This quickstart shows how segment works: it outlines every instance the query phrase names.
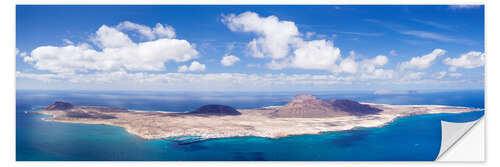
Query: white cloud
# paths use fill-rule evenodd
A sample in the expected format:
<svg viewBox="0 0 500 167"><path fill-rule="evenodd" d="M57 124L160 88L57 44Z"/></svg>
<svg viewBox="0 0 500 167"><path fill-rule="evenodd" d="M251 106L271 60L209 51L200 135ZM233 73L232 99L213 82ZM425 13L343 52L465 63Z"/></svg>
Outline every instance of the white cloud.
<svg viewBox="0 0 500 167"><path fill-rule="evenodd" d="M263 58L265 57L263 52L261 51L260 47L257 43L257 41L258 40L254 39L252 41L247 44L247 49L250 51L251 55L252 56L258 58Z"/></svg>
<svg viewBox="0 0 500 167"><path fill-rule="evenodd" d="M374 58L368 61L371 61L371 65L372 64L376 66L383 66L389 62L387 61L389 61L387 57L383 55L379 55Z"/></svg>
<svg viewBox="0 0 500 167"><path fill-rule="evenodd" d="M198 72L205 71L206 67L206 65L202 64L201 64L197 61L193 61L189 67L185 65L178 67L178 72Z"/></svg>
<svg viewBox="0 0 500 167"><path fill-rule="evenodd" d="M442 72L438 72L434 74L434 77L437 79L441 79L445 77L447 73L446 71L440 71Z"/></svg>
<svg viewBox="0 0 500 167"><path fill-rule="evenodd" d="M154 33L159 37L175 38L176 35L175 30L174 28L168 25L163 25L159 23L158 22L153 30Z"/></svg>
<svg viewBox="0 0 500 167"><path fill-rule="evenodd" d="M287 56L290 49L289 44L293 43L295 37L296 39L300 34L294 22L286 21L280 21L276 16L260 17L257 13L251 12L245 12L238 15L232 14L223 17L222 22L226 24L231 31L238 32L250 32L255 34L259 37L253 40L248 44L248 48L252 51L252 56L257 57L268 57L274 59L279 59L284 58Z"/></svg>
<svg viewBox="0 0 500 167"><path fill-rule="evenodd" d="M222 65L227 66L231 66L235 63L241 60L237 57L232 55L226 55L220 60L222 61L220 61Z"/></svg>
<svg viewBox="0 0 500 167"><path fill-rule="evenodd" d="M343 60L342 60L339 66L339 67L338 71L342 71L350 73L356 73L358 68L358 63L352 58L348 58Z"/></svg>
<svg viewBox="0 0 500 167"><path fill-rule="evenodd" d="M63 42L68 45L73 45L75 44L71 41L67 39L63 39Z"/></svg>
<svg viewBox="0 0 500 167"><path fill-rule="evenodd" d="M114 28L103 25L98 30L95 35L91 38L94 43L102 49L97 51L89 45L85 43L78 45L69 45L60 47L56 46L41 46L36 48L31 52L30 56L26 56L23 61L33 63L36 69L58 73L63 73L86 72L90 70L105 71L115 71L119 70L136 71L158 71L165 70L164 63L169 61L184 62L197 58L198 53L193 46L186 40L163 38L151 41L135 43L124 33Z"/></svg>
<svg viewBox="0 0 500 167"><path fill-rule="evenodd" d="M484 65L485 54L481 52L473 51L463 54L458 58L453 58L447 57L443 62L448 65L450 66L450 71L455 71L457 67L458 68L465 68L470 69L480 67Z"/></svg>
<svg viewBox="0 0 500 167"><path fill-rule="evenodd" d="M155 27L151 28L147 26L139 24L133 23L129 21L125 21L123 22L122 22L116 26L116 29L121 30L127 30L136 31L144 37L148 39L148 40L152 40L158 38L166 37L167 38L175 38L175 29L172 27L168 25L163 25L159 23L157 23Z"/></svg>
<svg viewBox="0 0 500 167"><path fill-rule="evenodd" d="M375 69L371 72L365 72L360 74L359 78L365 80L375 80L373 79L380 80L388 80L393 79L395 74L394 70L380 69Z"/></svg>
<svg viewBox="0 0 500 167"><path fill-rule="evenodd" d="M268 58L272 60L266 65L269 69L273 69L277 70L287 68L294 68L314 70L324 70L336 73L349 73L353 74L361 71L365 76L373 77L375 73L381 74L374 77L383 76L391 76L392 70L388 70L376 69L376 67L381 67L389 60L384 56L368 60L356 61L354 56L346 58L342 58L339 48L335 47L332 41L322 39L318 40L304 40L302 37L309 39L315 36L319 38L323 36L318 35L314 32L306 32L304 36L300 34L294 22L279 20L276 16L260 17L257 13L249 12L245 12L238 15L232 14L225 16L222 20L232 32L249 32L254 33L258 37L253 39L247 44L247 48L251 56L259 58Z"/></svg>
<svg viewBox="0 0 500 167"><path fill-rule="evenodd" d="M371 59L367 59L360 62L358 66L360 67L360 77L364 79L392 79L394 76L394 70L383 69L379 68L385 66L389 61L389 60L386 56L382 55L377 55L377 56Z"/></svg>
<svg viewBox="0 0 500 167"><path fill-rule="evenodd" d="M305 38L306 37L308 39L310 39L317 33L313 32L306 32Z"/></svg>
<svg viewBox="0 0 500 167"><path fill-rule="evenodd" d="M92 42L101 48L118 48L123 47L130 46L134 44L130 38L125 33L121 32L114 28L106 26L107 25L102 25L97 31L92 39L91 38Z"/></svg>
<svg viewBox="0 0 500 167"><path fill-rule="evenodd" d="M15 55L18 55L19 53L20 52L18 48L16 48L15 53Z"/></svg>
<svg viewBox="0 0 500 167"><path fill-rule="evenodd" d="M294 56L291 64L293 67L305 69L321 69L332 70L336 65L337 60L340 58L340 49L334 47L333 42L324 40L314 40L312 41L305 42L298 47L294 52Z"/></svg>
<svg viewBox="0 0 500 167"><path fill-rule="evenodd" d="M434 61L435 61L437 57L444 55L447 51L442 49L434 49L432 52L426 55L419 57L414 57L409 61L403 62L400 64L400 68L403 70L408 69L417 69L421 70L426 69L431 66Z"/></svg>
<svg viewBox="0 0 500 167"><path fill-rule="evenodd" d="M378 68L384 66L390 61L387 57L383 55L378 55L375 57L370 59L366 59L359 61L355 60L358 56L354 50L349 51L349 57L343 58L340 62L339 66L333 69L333 72L339 73L340 72L345 72L353 74L358 73L358 76L364 79L376 79L381 77L384 78L392 78L393 70L388 70L380 69Z"/></svg>
<svg viewBox="0 0 500 167"><path fill-rule="evenodd" d="M64 79L65 77L66 76L55 74L43 74L29 73L25 73L17 71L16 72L16 77L19 78L25 78L37 80L45 82L51 82L56 81L59 79Z"/></svg>
<svg viewBox="0 0 500 167"><path fill-rule="evenodd" d="M464 39L461 39L450 36L440 34L432 32L422 31L402 31L399 33L407 35L415 36L420 38L429 39L445 42L451 42L465 44L469 44L469 45L474 43L476 42Z"/></svg>
<svg viewBox="0 0 500 167"><path fill-rule="evenodd" d="M208 90L220 89L227 90L260 90L268 88L268 90L277 90L275 89L286 90L289 88L308 88L311 86L323 86L327 87L332 85L345 84L350 84L353 78L330 75L293 74L270 74L272 73L258 74L228 73L210 73L206 74L192 73L145 73L141 72L135 73L128 73L124 71L117 71L113 72L102 72L73 75L51 74L40 74L16 72L16 78L32 79L55 82L68 82L74 84L84 84L87 86L94 84L99 85L105 84L110 85L116 89L118 85L124 84L127 85L134 85L134 87L125 87L125 89L144 88L152 89L157 87L164 88L172 88L178 90L199 90L203 89Z"/></svg>
<svg viewBox="0 0 500 167"><path fill-rule="evenodd" d="M388 59L386 56L382 55L378 55L374 58L365 60L361 62L361 65L364 70L364 71L368 72L372 72L376 70L376 67L381 67L387 64L389 60Z"/></svg>
<svg viewBox="0 0 500 167"><path fill-rule="evenodd" d="M152 90L160 88L176 90L212 90L216 89L233 90L248 90L252 91L259 90L308 90L312 87L317 90L322 89L329 90L333 87L342 89L342 85L351 88L362 85L360 88L372 87L376 85L386 86L388 84L437 84L450 83L454 80L433 80L436 75L431 78L425 78L426 72L410 72L403 75L398 75L392 70L381 69L377 68L370 72L359 72L355 75L319 74L287 74L281 73L277 74L267 73L252 74L236 73L159 73L117 71L100 71L93 73L71 74L64 74L60 73L52 74L45 74L16 72L17 79L33 79L43 81L52 82L56 85L61 82L64 85L76 85L81 84L87 87L108 85L108 89L145 89ZM458 79L462 74L451 74L449 78ZM184 70L179 70L188 72L191 66L180 67ZM202 64L192 62L194 66ZM363 63L358 62L358 65Z"/></svg>

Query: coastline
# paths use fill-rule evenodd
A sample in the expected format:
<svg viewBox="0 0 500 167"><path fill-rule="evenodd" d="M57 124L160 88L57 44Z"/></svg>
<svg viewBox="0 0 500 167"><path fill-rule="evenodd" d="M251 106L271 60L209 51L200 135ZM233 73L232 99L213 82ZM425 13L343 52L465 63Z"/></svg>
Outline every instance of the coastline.
<svg viewBox="0 0 500 167"><path fill-rule="evenodd" d="M328 132L333 132L351 130L357 127L364 127L368 128L384 126L399 118L427 114L452 113L461 113L482 110L470 108L438 105L393 105L365 103L379 107L384 108L384 112L379 114L359 117L357 116L345 116L330 118L270 118L266 115L271 111L267 108L251 109L244 109L238 110L243 114L240 116L226 116L214 117L186 116L180 117L174 116L174 112L140 111L131 111L124 113L116 113L118 122L114 119L109 120L103 119L71 119L61 116L60 111L49 111L47 110L32 112L35 113L51 115L52 116L43 120L57 122L90 124L116 126L124 128L126 132L147 140L156 139L166 139L187 136L198 136L202 140L220 138L227 138L251 136L257 137L272 138L274 139L283 137L299 135L310 135Z"/></svg>

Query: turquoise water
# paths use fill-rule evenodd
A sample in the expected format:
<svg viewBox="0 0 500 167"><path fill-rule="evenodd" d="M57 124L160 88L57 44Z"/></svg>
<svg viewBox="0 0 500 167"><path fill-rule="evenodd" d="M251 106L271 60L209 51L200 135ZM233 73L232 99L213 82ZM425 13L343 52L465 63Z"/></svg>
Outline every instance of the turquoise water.
<svg viewBox="0 0 500 167"><path fill-rule="evenodd" d="M215 96L211 93L166 93L138 92L121 93L117 92L59 92L17 91L16 129L16 159L20 161L41 160L87 161L116 160L127 161L188 160L192 161L205 160L228 160L232 161L261 160L307 160L331 161L336 160L347 161L351 160L396 161L429 161L435 159L439 151L441 134L440 121L467 122L480 118L485 112L480 111L458 114L441 114L423 115L401 118L380 128L357 128L349 131L333 132L316 135L302 135L273 139L254 137L246 137L208 140L189 144L185 144L164 140L144 140L126 132L121 127L50 122L41 120L45 115L24 113L27 111L36 110L57 100L68 101L78 105L100 105L147 110L188 111L205 104L225 104L240 108L253 108L265 106L285 104L294 93L244 93L224 94ZM436 104L484 108L484 91L438 92L427 92L411 95L374 95L370 93L356 92L338 92L318 93L320 98L326 99L337 98L347 98L367 102L372 102L392 104Z"/></svg>

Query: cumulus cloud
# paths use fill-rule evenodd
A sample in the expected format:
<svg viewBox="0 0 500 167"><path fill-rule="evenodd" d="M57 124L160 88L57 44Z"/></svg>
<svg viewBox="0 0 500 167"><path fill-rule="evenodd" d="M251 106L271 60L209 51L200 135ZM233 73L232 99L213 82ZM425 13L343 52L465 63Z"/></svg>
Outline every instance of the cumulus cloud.
<svg viewBox="0 0 500 167"><path fill-rule="evenodd" d="M481 52L474 51L470 51L470 52L463 54L459 57L457 58L453 58L447 57L443 62L448 65L450 66L449 71L456 71L457 68L465 68L470 69L480 67L484 65L485 54Z"/></svg>
<svg viewBox="0 0 500 167"><path fill-rule="evenodd" d="M377 55L376 57L369 59L365 59L358 61L356 61L357 54L353 50L349 52L350 57L345 58L341 58L339 65L334 67L331 71L335 73L339 73L343 72L353 74L358 74L357 76L363 79L379 79L386 78L384 79L392 78L393 74L393 70L380 69L384 66L389 62L388 56L381 55Z"/></svg>
<svg viewBox="0 0 500 167"><path fill-rule="evenodd" d="M388 56L381 55L377 55L377 56L371 59L367 59L360 62L358 66L360 66L360 77L364 79L392 79L394 76L394 70L383 69L379 67L381 67L385 66L389 61L390 60L386 57Z"/></svg>
<svg viewBox="0 0 500 167"><path fill-rule="evenodd" d="M102 25L97 31L91 40L98 46L101 48L118 48L123 47L130 46L134 44L130 38L124 33L112 27L109 27L105 25Z"/></svg>
<svg viewBox="0 0 500 167"><path fill-rule="evenodd" d="M251 12L245 12L238 15L232 14L223 17L222 22L227 25L230 30L234 32L248 32L256 34L258 37L252 40L248 45L252 56L261 58L264 57L268 57L274 59L279 59L284 58L287 56L290 49L289 44L291 44L300 34L294 22L286 21L280 21L276 16L260 17L257 13Z"/></svg>
<svg viewBox="0 0 500 167"><path fill-rule="evenodd" d="M356 61L354 57L342 58L340 49L334 46L333 41L323 39L313 40L304 40L317 36L319 39L321 37L314 32L306 32L305 35L300 34L295 23L290 21L279 20L276 16L263 17L253 12L245 12L238 15L232 14L223 17L222 21L232 32L247 32L255 34L257 37L253 39L247 44L247 48L251 56L259 58L267 58L272 60L266 66L270 69L274 69L295 68L313 70L325 70L334 73L360 73L367 78L371 77L392 76L392 70L384 70L375 67L382 67L389 60L384 56L379 56L373 59L367 60Z"/></svg>
<svg viewBox="0 0 500 167"><path fill-rule="evenodd" d="M169 61L184 62L197 58L198 53L193 46L188 41L179 39L161 38L150 41L135 43L124 33L115 28L104 25L103 24L91 38L91 41L98 46L100 50L93 49L91 45L84 43L78 45L54 46L41 46L34 49L29 56L24 57L24 61L30 63L34 63L34 67L40 70L45 70L56 73L65 73L86 72L90 70L103 71L115 71L119 70L134 71L161 71L166 69L164 63Z"/></svg>
<svg viewBox="0 0 500 167"><path fill-rule="evenodd" d="M190 66L183 65L183 66L178 67L178 72L198 72L205 71L206 67L206 66L207 65L201 64L197 61L193 61Z"/></svg>
<svg viewBox="0 0 500 167"><path fill-rule="evenodd" d="M363 60L361 63L361 67L363 70L364 71L368 72L372 72L376 70L377 67L381 67L387 64L389 60L386 56L382 55L377 55L375 58Z"/></svg>
<svg viewBox="0 0 500 167"><path fill-rule="evenodd" d="M311 41L305 42L294 51L294 55L291 66L304 69L322 69L331 70L335 66L337 61L340 57L340 49L334 47L333 42L324 40L315 40Z"/></svg>
<svg viewBox="0 0 500 167"><path fill-rule="evenodd" d="M306 32L305 38L306 37L308 39L310 39L315 35L317 34L314 32Z"/></svg>
<svg viewBox="0 0 500 167"><path fill-rule="evenodd" d="M410 61L402 62L399 67L400 67L401 70L410 69L417 69L421 70L429 68L436 59L438 57L443 55L448 51L441 49L434 49L432 52L426 55L419 57L413 57Z"/></svg>
<svg viewBox="0 0 500 167"><path fill-rule="evenodd" d="M355 59L350 57L343 60L341 62L338 69L337 68L336 72L342 72L342 71L350 73L356 73L358 69L358 63L354 60Z"/></svg>
<svg viewBox="0 0 500 167"><path fill-rule="evenodd" d="M222 61L220 61L223 66L231 66L235 63L241 60L237 57L232 55L226 55L220 60Z"/></svg>
<svg viewBox="0 0 500 167"><path fill-rule="evenodd" d="M166 37L167 38L175 38L176 33L174 28L168 25L163 25L159 23L157 23L155 27L151 28L147 26L139 24L133 23L129 21L123 21L115 27L119 30L125 30L136 31L142 36L148 39L149 40L153 40L153 39Z"/></svg>

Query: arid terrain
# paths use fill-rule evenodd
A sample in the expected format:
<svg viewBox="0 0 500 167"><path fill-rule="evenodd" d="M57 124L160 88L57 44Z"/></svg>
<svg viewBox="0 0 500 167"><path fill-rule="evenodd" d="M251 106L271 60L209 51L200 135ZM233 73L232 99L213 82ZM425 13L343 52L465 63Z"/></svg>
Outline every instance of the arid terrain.
<svg viewBox="0 0 500 167"><path fill-rule="evenodd" d="M252 109L242 109L236 110L231 107L222 105L205 105L194 111L185 113L135 111L117 108L84 106L75 106L69 103L57 102L36 113L52 115L44 120L71 123L100 124L123 127L128 132L139 136L145 139L164 139L187 136L196 136L202 139L250 136L277 138L291 135L316 134L324 132L348 130L357 127L377 127L388 123L399 117L403 117L415 115L441 113L458 113L474 111L480 109L462 107L431 105L394 105L363 103L347 100L333 100L329 101L321 100L311 95L297 95L294 100L283 106L279 107Z"/></svg>

